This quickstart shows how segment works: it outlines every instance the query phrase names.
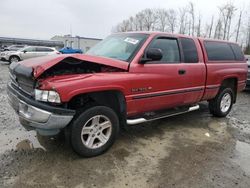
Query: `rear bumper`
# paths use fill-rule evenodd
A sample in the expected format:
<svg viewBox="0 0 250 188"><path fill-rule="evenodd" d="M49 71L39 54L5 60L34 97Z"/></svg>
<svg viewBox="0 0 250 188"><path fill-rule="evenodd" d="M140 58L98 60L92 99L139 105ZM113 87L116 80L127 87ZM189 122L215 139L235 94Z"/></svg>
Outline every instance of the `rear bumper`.
<svg viewBox="0 0 250 188"><path fill-rule="evenodd" d="M70 110L61 108L53 107L43 103L38 102L31 98L27 96L16 88L9 83L7 88L9 103L19 116L20 123L28 130L33 129L37 130L40 134L45 135L53 135L57 134L60 130L68 125L74 116L75 112L74 110Z"/></svg>

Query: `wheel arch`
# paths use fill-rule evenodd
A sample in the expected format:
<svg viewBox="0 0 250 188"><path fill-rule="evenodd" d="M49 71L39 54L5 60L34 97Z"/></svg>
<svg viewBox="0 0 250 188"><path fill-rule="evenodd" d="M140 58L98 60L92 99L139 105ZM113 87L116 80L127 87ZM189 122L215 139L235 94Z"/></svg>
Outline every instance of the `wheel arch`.
<svg viewBox="0 0 250 188"><path fill-rule="evenodd" d="M238 86L237 88L238 82L238 78L234 76L232 77L228 77L223 79L220 86L220 89L225 88L231 88L233 90L234 96L233 103L237 102L236 101L237 95L237 90Z"/></svg>
<svg viewBox="0 0 250 188"><path fill-rule="evenodd" d="M80 109L89 104L94 103L97 105L110 107L111 108L117 113L120 121L122 125L125 125L126 121L126 116L127 112L126 101L125 96L122 91L118 90L106 90L104 91L98 91L86 93L76 94L78 95L73 96L67 104L68 108L78 110L76 109Z"/></svg>
<svg viewBox="0 0 250 188"><path fill-rule="evenodd" d="M17 57L20 61L21 59L18 55L14 54L12 55L10 55L8 59L9 62L11 58L12 57Z"/></svg>

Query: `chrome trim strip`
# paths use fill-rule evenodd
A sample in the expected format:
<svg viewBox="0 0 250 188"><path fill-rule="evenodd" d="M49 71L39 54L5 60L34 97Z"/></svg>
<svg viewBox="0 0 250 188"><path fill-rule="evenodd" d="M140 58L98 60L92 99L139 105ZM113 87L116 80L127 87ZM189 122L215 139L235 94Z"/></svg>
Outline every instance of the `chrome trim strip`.
<svg viewBox="0 0 250 188"><path fill-rule="evenodd" d="M156 120L164 118L173 116L182 114L193 111L198 110L200 108L199 105L197 105L190 107L187 111L181 112L180 112L168 115L155 118L151 119L148 120L144 118L132 119L127 119L127 124L130 125L134 125L142 123Z"/></svg>

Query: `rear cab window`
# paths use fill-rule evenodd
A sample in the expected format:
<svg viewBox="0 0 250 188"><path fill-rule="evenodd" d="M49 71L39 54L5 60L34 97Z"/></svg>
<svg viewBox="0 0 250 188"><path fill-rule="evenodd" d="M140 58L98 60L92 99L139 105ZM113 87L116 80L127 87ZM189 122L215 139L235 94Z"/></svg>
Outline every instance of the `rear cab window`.
<svg viewBox="0 0 250 188"><path fill-rule="evenodd" d="M230 44L234 53L235 56L235 60L240 61L244 61L245 60L244 55L240 47L238 46L240 45L234 44Z"/></svg>
<svg viewBox="0 0 250 188"><path fill-rule="evenodd" d="M210 41L205 41L204 44L208 59L208 61L244 61L244 56L240 47L236 44L226 42Z"/></svg>

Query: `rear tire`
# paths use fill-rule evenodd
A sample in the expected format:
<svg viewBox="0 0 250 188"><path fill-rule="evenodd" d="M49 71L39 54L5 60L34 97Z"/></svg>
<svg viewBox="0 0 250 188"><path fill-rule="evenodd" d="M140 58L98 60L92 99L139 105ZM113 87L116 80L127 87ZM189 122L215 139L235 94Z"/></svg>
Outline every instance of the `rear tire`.
<svg viewBox="0 0 250 188"><path fill-rule="evenodd" d="M103 153L109 149L113 144L118 134L119 130L119 120L117 115L114 110L108 107L104 106L95 106L89 108L83 112L79 114L79 116L72 122L71 127L71 143L73 148L75 152L84 157L91 157L99 155Z"/></svg>
<svg viewBox="0 0 250 188"><path fill-rule="evenodd" d="M10 56L9 61L10 64L15 62L19 62L20 60L20 58L18 56L14 55L12 56Z"/></svg>
<svg viewBox="0 0 250 188"><path fill-rule="evenodd" d="M233 104L234 98L233 90L230 88L221 88L219 92L215 98L209 101L209 107L210 113L217 117L224 117L228 115L228 114L231 110Z"/></svg>

